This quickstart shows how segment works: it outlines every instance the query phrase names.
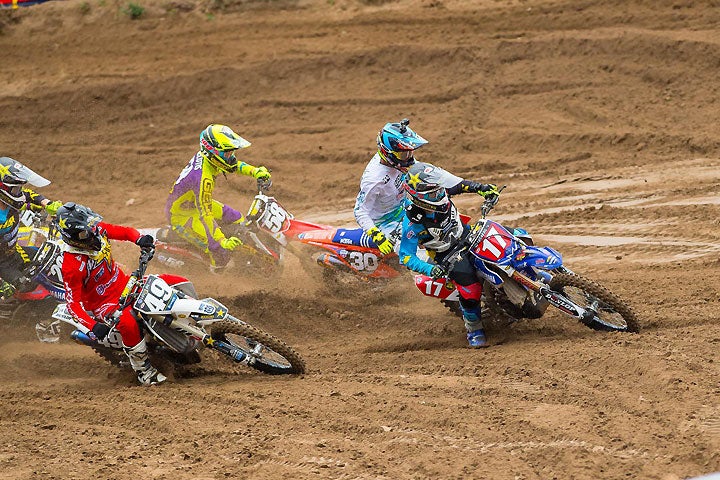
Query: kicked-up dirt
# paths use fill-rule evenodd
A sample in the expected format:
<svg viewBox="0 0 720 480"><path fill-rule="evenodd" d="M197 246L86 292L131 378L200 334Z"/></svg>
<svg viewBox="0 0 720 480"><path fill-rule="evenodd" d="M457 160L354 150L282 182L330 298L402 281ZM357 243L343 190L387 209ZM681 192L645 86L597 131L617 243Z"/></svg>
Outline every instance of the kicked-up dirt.
<svg viewBox="0 0 720 480"><path fill-rule="evenodd" d="M186 272L202 295L221 298L241 317L283 339L303 354L309 369L303 376L268 376L222 363L211 353L200 367L157 388L136 387L131 375L106 364L85 347L66 341L51 345L37 342L29 315L0 324L0 479L277 479L644 479L677 480L720 471L720 108L720 13L715 2L674 1L306 0L147 1L71 0L0 12L0 153L25 163L54 182L41 191L51 198L88 204L112 222L148 228L162 225L165 194L196 149L198 134L208 123L225 123L253 143L241 159L273 170L273 194L299 219L350 226L360 175L374 152L376 132L387 122L409 117L412 127L431 142L416 155L462 176L508 186L491 217L529 229L537 243L558 248L570 268L607 286L633 306L643 325L640 334L597 333L556 312L491 332L489 349L468 350L461 321L415 289L410 274L383 286L331 284L290 257L280 280L210 274L204 269ZM252 178L237 177L219 181L215 197L244 211L255 193ZM480 198L457 197L461 210L478 217ZM117 245L118 257L128 266L136 260L134 246Z"/></svg>

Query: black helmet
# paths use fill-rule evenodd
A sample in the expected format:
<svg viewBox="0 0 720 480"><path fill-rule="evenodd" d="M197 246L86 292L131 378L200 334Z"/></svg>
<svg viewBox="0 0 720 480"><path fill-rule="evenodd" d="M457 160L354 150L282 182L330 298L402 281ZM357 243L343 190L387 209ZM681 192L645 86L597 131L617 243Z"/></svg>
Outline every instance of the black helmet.
<svg viewBox="0 0 720 480"><path fill-rule="evenodd" d="M87 250L98 251L102 248L102 243L101 236L98 225L102 217L87 207L71 202L69 202L58 208L56 215L55 225L63 241L67 244L71 246Z"/></svg>
<svg viewBox="0 0 720 480"><path fill-rule="evenodd" d="M404 188L408 193L409 200L423 210L435 212L444 212L448 211L450 205L450 201L445 188L438 183L432 174L436 167L430 164L421 162L417 162L409 168L405 179Z"/></svg>

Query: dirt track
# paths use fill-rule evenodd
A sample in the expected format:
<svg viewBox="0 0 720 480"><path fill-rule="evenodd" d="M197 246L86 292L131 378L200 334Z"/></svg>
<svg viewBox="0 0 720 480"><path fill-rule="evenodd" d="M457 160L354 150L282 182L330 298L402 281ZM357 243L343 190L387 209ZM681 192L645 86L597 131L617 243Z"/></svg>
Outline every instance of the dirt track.
<svg viewBox="0 0 720 480"><path fill-rule="evenodd" d="M509 185L494 216L526 227L538 242L559 248L570 267L604 284L633 304L643 323L639 336L593 332L558 315L519 324L492 337L493 347L482 352L465 349L461 322L415 290L409 277L379 291L325 292L316 275L290 262L279 285L188 272L201 293L224 298L248 319L297 347L310 368L301 378L268 377L210 362L193 376L151 390L132 386L132 379L75 344L46 345L33 340L32 324L24 320L0 326L0 479L441 478L542 479L683 479L720 470L720 155L718 59L720 55L718 7L683 0L631 1L345 0L179 2L149 5L142 19L131 21L116 3L71 0L0 13L0 154L14 157L52 179L47 196L90 204L110 221L144 227L162 224L165 193L195 150L198 132L210 122L227 123L253 143L244 160L272 168L275 195L297 218L349 224L360 174L373 152L375 134L384 123L406 117L430 143L418 156L469 178ZM251 180L234 177L216 189L217 197L244 210L253 195ZM477 216L478 199L460 198L462 210ZM130 250L120 249L120 256L131 262Z"/></svg>

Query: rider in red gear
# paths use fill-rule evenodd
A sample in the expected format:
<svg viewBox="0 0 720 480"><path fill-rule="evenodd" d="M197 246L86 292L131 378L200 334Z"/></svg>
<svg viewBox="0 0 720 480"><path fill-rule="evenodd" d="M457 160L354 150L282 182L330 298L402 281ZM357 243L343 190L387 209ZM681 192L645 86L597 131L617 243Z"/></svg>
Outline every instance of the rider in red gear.
<svg viewBox="0 0 720 480"><path fill-rule="evenodd" d="M67 203L58 209L55 224L66 245L62 265L62 274L66 292L67 309L80 323L91 330L92 336L103 342L112 328L104 321L117 309L119 299L129 278L119 267L112 258L109 239L135 242L140 248L153 248L155 239L149 235L141 235L135 228L101 222L102 217L87 207L73 203ZM162 383L167 378L149 363L145 340L133 315L130 307L123 310L115 327L122 337L123 349L128 356L141 384L150 385Z"/></svg>

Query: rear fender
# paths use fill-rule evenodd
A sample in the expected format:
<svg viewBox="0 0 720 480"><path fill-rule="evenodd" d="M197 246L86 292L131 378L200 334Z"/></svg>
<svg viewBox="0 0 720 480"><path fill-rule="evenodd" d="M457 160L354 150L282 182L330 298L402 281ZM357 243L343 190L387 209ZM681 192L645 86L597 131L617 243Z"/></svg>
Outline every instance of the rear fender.
<svg viewBox="0 0 720 480"><path fill-rule="evenodd" d="M51 297L57 298L46 288L42 284L37 284L34 290L26 292L16 292L15 296L18 300L27 301L36 301Z"/></svg>
<svg viewBox="0 0 720 480"><path fill-rule="evenodd" d="M88 336L91 330L79 322L70 312L65 303L62 303L57 305L51 317L60 320L70 325L75 329ZM119 331L114 328L112 328L106 338L102 341L95 340L97 343L111 348L118 349L123 348L122 338Z"/></svg>
<svg viewBox="0 0 720 480"><path fill-rule="evenodd" d="M303 221L295 219L291 219L288 230L284 233L286 237L290 240L296 240L301 233L313 231L326 230L334 229L334 227L328 225L318 224Z"/></svg>
<svg viewBox="0 0 720 480"><path fill-rule="evenodd" d="M441 299L442 300L455 301L459 300L459 295L455 283L446 278L433 279L428 276L419 274L414 277L416 287L425 295Z"/></svg>

